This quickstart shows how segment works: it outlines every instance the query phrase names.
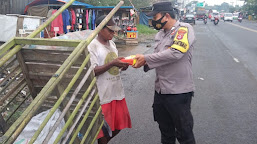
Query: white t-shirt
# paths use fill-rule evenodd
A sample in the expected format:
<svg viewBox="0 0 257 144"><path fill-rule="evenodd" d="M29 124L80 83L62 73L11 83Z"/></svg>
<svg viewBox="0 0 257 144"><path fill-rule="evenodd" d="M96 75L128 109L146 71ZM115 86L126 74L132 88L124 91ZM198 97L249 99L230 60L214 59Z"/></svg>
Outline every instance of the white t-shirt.
<svg viewBox="0 0 257 144"><path fill-rule="evenodd" d="M96 77L97 78L97 82L98 91L100 99L100 105L104 104L109 103L114 100L121 100L125 97L124 90L121 79L120 74L119 68L117 67L113 67L104 73ZM97 66L101 66L110 62L118 57L118 51L115 44L112 40L109 41L110 45L111 46L108 46L104 45L97 40L97 38L96 38L88 45L88 49L91 57L90 58L91 64L94 68Z"/></svg>

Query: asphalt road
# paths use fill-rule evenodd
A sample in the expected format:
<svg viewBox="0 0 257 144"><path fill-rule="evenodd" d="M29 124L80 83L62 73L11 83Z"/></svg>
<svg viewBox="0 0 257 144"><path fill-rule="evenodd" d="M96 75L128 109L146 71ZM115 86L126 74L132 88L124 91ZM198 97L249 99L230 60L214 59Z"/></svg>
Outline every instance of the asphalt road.
<svg viewBox="0 0 257 144"><path fill-rule="evenodd" d="M197 144L257 144L257 23L251 23L244 20L241 24L235 21L232 23L222 21L216 26L208 21L207 25L203 25L203 21L198 21L194 27L197 40L194 51L193 58L193 65L194 79L196 87L195 96L192 102L192 111L194 118L194 131ZM131 115L132 123L133 128L124 130L111 141L110 144L160 144L160 134L157 123L153 121L152 107L154 90L155 70L145 73L143 72L142 68L138 69L129 68L128 70L122 73L122 77L124 85L128 107ZM124 49L119 48L120 53L124 56L137 53L153 53L153 47L147 48L143 44L137 47L132 47Z"/></svg>

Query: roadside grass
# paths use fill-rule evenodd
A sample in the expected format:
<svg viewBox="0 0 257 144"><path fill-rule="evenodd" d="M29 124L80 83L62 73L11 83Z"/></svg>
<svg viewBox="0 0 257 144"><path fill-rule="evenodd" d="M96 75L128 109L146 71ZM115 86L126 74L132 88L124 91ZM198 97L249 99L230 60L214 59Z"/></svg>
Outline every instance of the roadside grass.
<svg viewBox="0 0 257 144"><path fill-rule="evenodd" d="M140 35L141 34L156 34L158 31L149 27L148 26L139 24L138 26L137 24L137 29Z"/></svg>

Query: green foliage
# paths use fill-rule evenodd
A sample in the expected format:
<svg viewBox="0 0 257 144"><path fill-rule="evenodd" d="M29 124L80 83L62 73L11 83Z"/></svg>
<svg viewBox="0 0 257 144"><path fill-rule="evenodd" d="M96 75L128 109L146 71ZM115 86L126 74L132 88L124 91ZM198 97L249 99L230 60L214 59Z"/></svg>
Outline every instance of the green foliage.
<svg viewBox="0 0 257 144"><path fill-rule="evenodd" d="M155 2L156 2L156 0L124 0L124 5L122 6L131 6L131 5L130 1L132 2L132 3L137 9L150 6ZM76 0L82 2L96 6L114 6L121 0ZM169 1L173 2L175 0L166 0L164 1Z"/></svg>
<svg viewBox="0 0 257 144"><path fill-rule="evenodd" d="M145 25L143 25L139 24L138 26L137 24L137 29L140 35L141 34L156 34L158 31L151 28Z"/></svg>
<svg viewBox="0 0 257 144"><path fill-rule="evenodd" d="M257 0L246 0L245 3L244 7L243 5L243 10L247 12L248 12L248 14L252 15L254 13L256 16L257 12Z"/></svg>

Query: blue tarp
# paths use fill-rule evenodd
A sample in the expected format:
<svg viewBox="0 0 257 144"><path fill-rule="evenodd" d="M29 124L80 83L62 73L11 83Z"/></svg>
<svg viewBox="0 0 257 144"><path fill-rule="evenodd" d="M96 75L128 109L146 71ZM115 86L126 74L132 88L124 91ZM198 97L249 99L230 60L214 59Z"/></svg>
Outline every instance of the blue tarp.
<svg viewBox="0 0 257 144"><path fill-rule="evenodd" d="M140 19L139 24L141 24L149 26L149 22L148 24L149 19L153 19L152 18L151 16L147 16L146 13L142 12L140 12Z"/></svg>
<svg viewBox="0 0 257 144"><path fill-rule="evenodd" d="M27 10L27 9L32 6L46 4L63 4L68 2L71 0L34 0L34 1L28 4L25 9L25 14ZM83 6L87 8L93 6L93 5L88 4L76 1L75 1L71 4L74 6Z"/></svg>
<svg viewBox="0 0 257 144"><path fill-rule="evenodd" d="M115 7L113 6L90 6L87 8L96 9L111 9ZM133 9L133 6L122 6L119 8L124 9Z"/></svg>

